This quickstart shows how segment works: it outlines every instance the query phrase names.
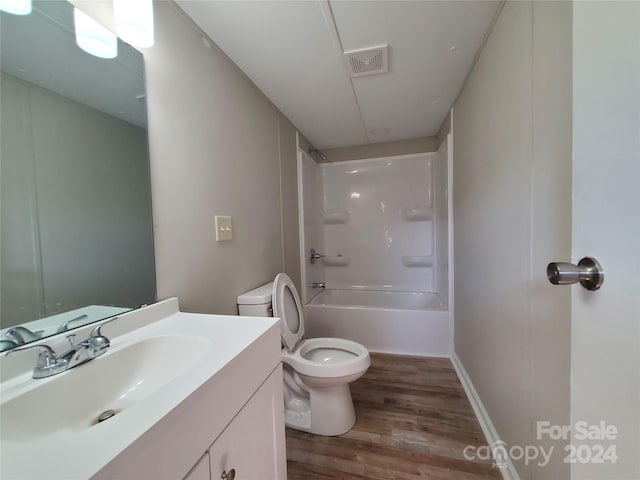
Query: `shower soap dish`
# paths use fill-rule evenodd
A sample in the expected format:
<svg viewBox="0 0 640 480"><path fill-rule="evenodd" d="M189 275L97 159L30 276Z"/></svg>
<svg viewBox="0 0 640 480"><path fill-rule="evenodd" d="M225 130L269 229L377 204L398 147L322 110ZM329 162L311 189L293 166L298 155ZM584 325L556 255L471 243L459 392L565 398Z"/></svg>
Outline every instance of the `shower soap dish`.
<svg viewBox="0 0 640 480"><path fill-rule="evenodd" d="M349 266L349 259L341 254L336 256L326 256L322 258L322 261L325 266L344 267Z"/></svg>
<svg viewBox="0 0 640 480"><path fill-rule="evenodd" d="M433 267L433 255L403 255L402 258L402 264L406 267Z"/></svg>
<svg viewBox="0 0 640 480"><path fill-rule="evenodd" d="M346 211L336 211L334 212L327 212L323 213L323 220L324 224L347 224L350 218L350 213Z"/></svg>
<svg viewBox="0 0 640 480"><path fill-rule="evenodd" d="M432 209L427 207L421 207L419 208L405 208L401 210L401 215L402 219L409 222L418 221L426 221L432 219Z"/></svg>

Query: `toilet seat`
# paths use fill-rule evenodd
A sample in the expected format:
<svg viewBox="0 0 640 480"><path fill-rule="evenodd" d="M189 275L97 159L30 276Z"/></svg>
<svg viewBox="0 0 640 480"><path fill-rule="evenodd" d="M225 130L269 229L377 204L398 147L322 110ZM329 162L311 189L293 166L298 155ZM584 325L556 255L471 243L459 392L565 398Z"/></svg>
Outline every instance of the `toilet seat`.
<svg viewBox="0 0 640 480"><path fill-rule="evenodd" d="M280 273L275 278L273 285L272 306L275 317L280 317L281 338L285 349L289 352L293 352L299 341L303 338L304 332L304 320L300 300L294 285L289 276L284 273Z"/></svg>
<svg viewBox="0 0 640 480"><path fill-rule="evenodd" d="M367 349L358 343L344 339L322 337L304 340L293 352L282 352L283 362L289 365L300 374L312 377L337 378L349 376L357 372L361 372L367 369L370 363L370 357ZM314 357L313 353L326 349L326 356L333 355L332 359L324 361Z"/></svg>

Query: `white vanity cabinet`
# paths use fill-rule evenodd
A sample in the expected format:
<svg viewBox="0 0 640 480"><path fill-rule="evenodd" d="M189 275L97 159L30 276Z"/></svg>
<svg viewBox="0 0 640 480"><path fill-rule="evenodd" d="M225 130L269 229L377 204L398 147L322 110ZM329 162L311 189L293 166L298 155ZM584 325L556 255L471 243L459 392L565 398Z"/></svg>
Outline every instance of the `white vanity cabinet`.
<svg viewBox="0 0 640 480"><path fill-rule="evenodd" d="M211 475L209 453L210 452L206 452L185 478L184 480L211 480Z"/></svg>
<svg viewBox="0 0 640 480"><path fill-rule="evenodd" d="M15 375L0 382L0 402L2 458L0 476L4 480L19 480L27 478L63 478L71 480L183 480L217 480L234 468L236 480L286 480L286 467L280 329L275 318L195 314L180 312L177 299L172 298L124 315L102 329L110 337L111 345L104 354L80 366L44 379L31 378L36 353L11 356L0 358L0 370L6 371L14 360L26 360L14 366ZM96 424L97 415L110 409L117 413L106 421ZM44 397L55 410L39 407ZM62 338L48 341L57 350ZM38 452L38 461L33 461L34 452Z"/></svg>
<svg viewBox="0 0 640 480"><path fill-rule="evenodd" d="M284 421L282 414L282 376L281 367L277 368L251 398L184 480L229 480L233 477L237 480L286 480L286 462L283 447L273 439L282 438Z"/></svg>
<svg viewBox="0 0 640 480"><path fill-rule="evenodd" d="M245 347L145 433L118 455L91 479L117 479L218 480L235 468L235 480L286 480L286 462L283 402L283 386L279 329L276 321L260 324L262 332L246 343ZM220 338L220 349L227 342L237 338L254 319L235 316L227 325L238 330ZM182 314L180 326L188 319L201 317L210 322L222 322L229 317ZM105 422L105 427L112 427Z"/></svg>

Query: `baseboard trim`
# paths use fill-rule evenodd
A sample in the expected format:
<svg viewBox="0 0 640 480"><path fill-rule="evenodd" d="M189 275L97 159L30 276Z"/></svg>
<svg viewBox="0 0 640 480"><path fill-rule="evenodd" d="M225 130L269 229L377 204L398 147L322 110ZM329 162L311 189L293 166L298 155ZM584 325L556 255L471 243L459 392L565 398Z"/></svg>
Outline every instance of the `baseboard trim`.
<svg viewBox="0 0 640 480"><path fill-rule="evenodd" d="M471 404L489 446L495 445L496 443L501 441L499 436L487 412L464 367L454 351L450 358L467 396ZM506 459L507 464L505 468L500 469L504 480L521 480L510 458Z"/></svg>

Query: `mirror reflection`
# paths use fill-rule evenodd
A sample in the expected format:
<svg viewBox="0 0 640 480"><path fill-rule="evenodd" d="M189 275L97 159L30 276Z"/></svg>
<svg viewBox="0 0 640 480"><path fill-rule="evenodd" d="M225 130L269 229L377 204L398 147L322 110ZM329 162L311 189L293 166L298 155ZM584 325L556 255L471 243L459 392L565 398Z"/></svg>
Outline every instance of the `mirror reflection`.
<svg viewBox="0 0 640 480"><path fill-rule="evenodd" d="M0 351L124 312L156 300L143 59L142 53L119 41L117 57L110 59L97 58L81 50L75 43L72 6L65 1L35 1L31 14L23 16L0 13L1 54L0 204Z"/></svg>

